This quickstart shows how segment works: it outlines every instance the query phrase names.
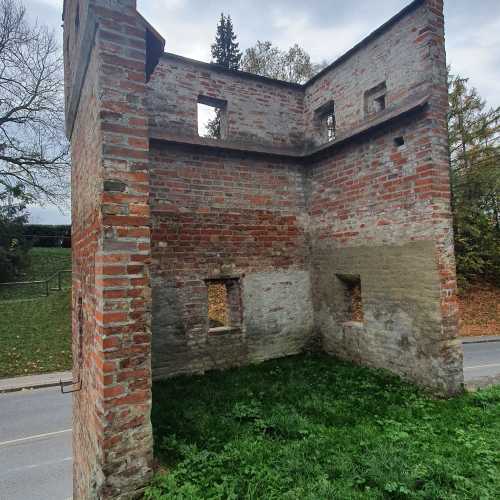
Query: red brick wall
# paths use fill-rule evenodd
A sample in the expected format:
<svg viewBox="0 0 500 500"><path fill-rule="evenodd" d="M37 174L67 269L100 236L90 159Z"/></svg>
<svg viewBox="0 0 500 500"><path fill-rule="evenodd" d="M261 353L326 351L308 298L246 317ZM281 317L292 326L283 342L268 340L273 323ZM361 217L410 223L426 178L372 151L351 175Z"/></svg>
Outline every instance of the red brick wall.
<svg viewBox="0 0 500 500"><path fill-rule="evenodd" d="M74 498L129 498L149 480L152 462L151 401L151 342L155 377L197 372L298 353L319 333L326 351L367 364L389 368L415 381L451 393L461 388L461 346L453 339L457 332L454 264L450 213L446 124L446 74L441 1L426 0L341 65L336 86L331 73L303 88L265 83L240 75L202 70L200 64L170 63L164 57L151 84L145 87L146 25L136 11L135 0L81 0L79 34L75 29L76 2L65 2L67 120L73 155L74 312L73 317L74 376L83 382L74 396ZM362 122L363 92L388 72L388 103L396 105L407 96L420 98L424 88L430 97L427 107L313 156L293 156L314 137L303 121L321 100L339 100L339 115L346 130ZM150 139L154 131L184 135L176 141L194 142L196 99L204 94L228 100L229 135L239 143L240 151L229 152L211 145L197 146ZM241 323L220 336L209 331L206 279L232 278L233 298L241 297ZM339 275L360 275L365 322L339 322ZM289 157L244 152L244 143L280 147ZM395 147L394 137L404 136L405 146ZM304 115L303 99L310 100Z"/></svg>
<svg viewBox="0 0 500 500"><path fill-rule="evenodd" d="M227 112L227 140L252 145L268 145L278 148L301 147L304 141L302 117L304 97L303 90L297 86L250 78L234 72L221 72L188 60L184 61L165 55L161 60L148 86L148 105L152 130L157 129L161 132L183 137L198 136L197 119L197 100L200 95L228 100Z"/></svg>
<svg viewBox="0 0 500 500"><path fill-rule="evenodd" d="M153 219L152 250L154 376L162 376L188 372L201 372L210 368L241 364L254 360L300 352L311 333L311 311L308 280L304 181L300 167L294 162L241 157L236 154L203 153L170 146L162 150L156 149L151 152L151 206ZM207 289L204 279L220 276L241 276L244 309L242 331L217 339L217 363L213 359L207 314ZM257 279L263 284L259 294L266 305L261 308L249 291ZM302 311L297 308L292 298L298 294L303 298ZM278 298L284 288L289 289L289 297ZM298 279L302 289L293 290Z"/></svg>
<svg viewBox="0 0 500 500"><path fill-rule="evenodd" d="M100 372L92 349L98 339L96 317L100 304L100 295L96 289L96 257L101 245L100 239L101 229L100 195L102 183L102 174L100 156L100 134L98 126L99 106L96 100L97 90L96 67L97 61L94 57L90 65L89 75L82 93L81 104L87 111L86 115L80 114L77 118L72 139L72 190L73 302L73 355L74 361L73 376L75 381L81 380L84 390L73 395L73 434L75 499L81 497L82 486L100 473L98 459L100 447L98 434L89 432L88 422L96 422L98 415L95 403L98 399L102 382L101 378L91 376Z"/></svg>
<svg viewBox="0 0 500 500"><path fill-rule="evenodd" d="M319 161L313 170L310 199L314 277L313 286L317 326L323 333L328 350L352 359L379 366L388 367L421 383L451 392L459 390L462 379L462 352L458 342L456 289L450 197L446 122L447 94L442 11L423 5L416 20L420 27L413 42L421 75L431 95L428 106L425 110L338 149L336 153ZM366 285L364 291L368 321L353 334L336 320L335 308L328 306L331 299L328 288L335 279L335 273L360 274ZM398 148L394 143L395 137L404 137L405 145ZM378 336L379 344L371 343ZM424 241L430 245L415 244Z"/></svg>
<svg viewBox="0 0 500 500"><path fill-rule="evenodd" d="M136 12L134 0L116 2L94 1L80 19L80 30L87 33L89 26L81 23L98 23L96 38L83 38L67 56L72 59L73 70L66 72L69 132L71 136L73 160L73 216L74 294L73 328L74 374L81 380L81 389L74 393L74 498L128 498L144 485L150 476L152 463L152 436L150 418L151 396L150 289L149 285L150 235L147 119L144 107L145 85L145 25ZM91 61L83 76L83 86L72 128L71 104L78 92L78 72L86 68L87 56ZM65 27L75 26L73 2L65 13Z"/></svg>
<svg viewBox="0 0 500 500"><path fill-rule="evenodd" d="M421 95L429 91L429 72L423 71L420 52L422 32L426 26L426 5L424 4L412 10L387 29L342 62L326 72L306 86L304 104L304 119L307 140L317 144L322 142L315 127L314 111L330 100L334 100L338 135L345 133L365 122L364 98L365 92L385 81L387 86L386 103L387 107L398 106L417 94Z"/></svg>

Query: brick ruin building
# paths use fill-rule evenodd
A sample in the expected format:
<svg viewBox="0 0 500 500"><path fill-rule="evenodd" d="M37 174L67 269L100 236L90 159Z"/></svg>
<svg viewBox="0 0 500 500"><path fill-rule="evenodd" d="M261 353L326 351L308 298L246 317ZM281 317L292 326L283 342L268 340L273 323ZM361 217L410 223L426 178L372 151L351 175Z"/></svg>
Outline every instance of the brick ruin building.
<svg viewBox="0 0 500 500"><path fill-rule="evenodd" d="M314 347L341 358L392 371L419 384L450 395L462 386L462 352L458 340L446 125L447 91L442 0L417 0L304 85L278 81L164 53L164 39L136 12L136 0L65 0L64 35L67 131L73 153L73 312L74 392L74 498L130 498L150 477L152 461L151 382L155 379L250 363L295 354ZM197 133L197 104L215 106L221 113L220 139L202 138ZM209 288L217 283L227 295L229 319L224 326L210 324L207 311Z"/></svg>

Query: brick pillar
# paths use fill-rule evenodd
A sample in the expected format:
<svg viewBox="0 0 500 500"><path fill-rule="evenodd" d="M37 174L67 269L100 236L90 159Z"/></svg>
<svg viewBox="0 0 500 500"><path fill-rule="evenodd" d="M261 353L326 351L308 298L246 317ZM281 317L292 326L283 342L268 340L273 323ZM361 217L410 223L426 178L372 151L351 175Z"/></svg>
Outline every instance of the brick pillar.
<svg viewBox="0 0 500 500"><path fill-rule="evenodd" d="M417 39L420 49L423 74L429 75L429 88L430 102L427 114L425 153L425 163L421 168L421 177L428 177L429 182L422 187L418 197L429 201L434 213L433 217L435 226L436 256L440 279L441 298L440 305L442 318L441 339L434 347L443 361L441 369L443 379L448 381L447 387L443 387L444 392L453 393L461 390L463 382L463 352L459 338L459 322L451 202L448 133L447 125L448 95L443 6L443 0L426 0L426 24L421 29Z"/></svg>
<svg viewBox="0 0 500 500"><path fill-rule="evenodd" d="M74 499L133 498L150 478L152 463L152 432L150 420L151 401L150 262L150 233L147 117L144 108L146 73L146 25L137 13L135 0L66 0L64 10L66 103L68 135L71 139L73 164L72 168L74 245L73 250L74 292L73 334L74 378L81 381L81 389L74 393L73 434L74 466Z"/></svg>

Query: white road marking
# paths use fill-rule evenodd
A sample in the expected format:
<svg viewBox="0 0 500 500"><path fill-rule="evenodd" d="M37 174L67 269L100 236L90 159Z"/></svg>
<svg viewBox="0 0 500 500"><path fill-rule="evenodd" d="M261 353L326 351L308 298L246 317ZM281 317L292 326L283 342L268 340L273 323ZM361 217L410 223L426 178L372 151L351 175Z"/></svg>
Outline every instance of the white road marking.
<svg viewBox="0 0 500 500"><path fill-rule="evenodd" d="M8 441L0 442L0 447L2 446L6 446L21 442L22 442L39 439L58 435L70 432L72 432L72 428L43 434L35 435Z"/></svg>
<svg viewBox="0 0 500 500"><path fill-rule="evenodd" d="M464 367L464 370L478 369L485 368L500 367L500 363L495 363L497 364L489 364L473 366L468 367Z"/></svg>
<svg viewBox="0 0 500 500"><path fill-rule="evenodd" d="M73 457L65 457L65 458L57 460L43 462L38 464L34 464L16 468L6 470L2 471L2 476L5 476L9 474L20 472L31 469L34 469L39 467L55 465L61 463L71 461Z"/></svg>

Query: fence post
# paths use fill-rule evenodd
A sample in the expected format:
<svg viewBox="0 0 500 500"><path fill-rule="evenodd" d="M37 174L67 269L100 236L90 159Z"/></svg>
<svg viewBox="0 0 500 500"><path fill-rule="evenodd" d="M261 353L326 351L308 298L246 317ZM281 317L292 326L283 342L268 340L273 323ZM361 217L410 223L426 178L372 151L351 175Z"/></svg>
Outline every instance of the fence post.
<svg viewBox="0 0 500 500"><path fill-rule="evenodd" d="M47 298L49 295L49 280L47 280L45 282L46 294Z"/></svg>
<svg viewBox="0 0 500 500"><path fill-rule="evenodd" d="M61 275L61 271L58 271L58 291L61 291L62 290Z"/></svg>

